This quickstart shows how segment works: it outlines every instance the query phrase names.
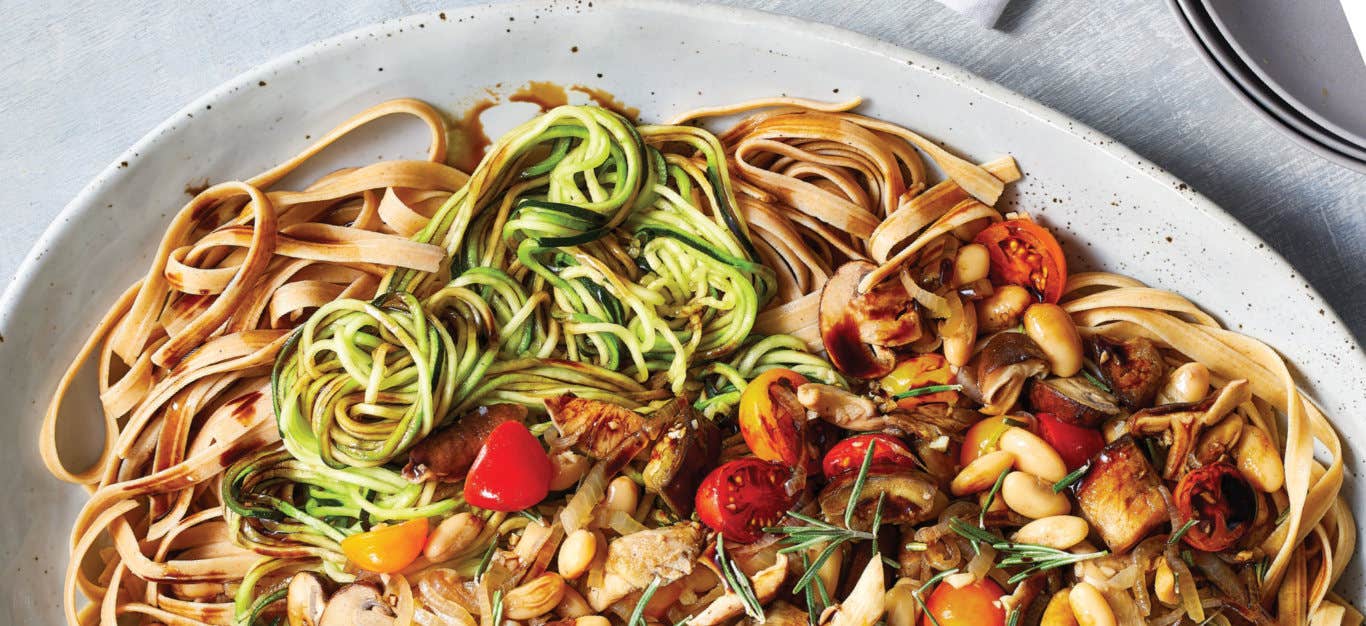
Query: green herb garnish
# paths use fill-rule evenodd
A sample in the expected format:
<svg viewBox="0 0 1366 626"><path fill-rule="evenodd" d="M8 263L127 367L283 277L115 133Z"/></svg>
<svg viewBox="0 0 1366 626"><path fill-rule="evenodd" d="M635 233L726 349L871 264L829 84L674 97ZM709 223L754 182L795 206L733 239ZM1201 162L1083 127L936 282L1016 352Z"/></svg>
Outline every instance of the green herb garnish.
<svg viewBox="0 0 1366 626"><path fill-rule="evenodd" d="M950 521L950 529L972 542L988 545L1005 556L997 565L1003 568L1025 566L1022 570L1008 579L1008 584L1015 584L1036 573L1070 565L1080 562L1109 555L1108 551L1104 550L1091 553L1076 554L1040 545L1007 541L983 529L955 518Z"/></svg>
<svg viewBox="0 0 1366 626"><path fill-rule="evenodd" d="M963 386L959 384L944 384L942 385L932 385L909 389L905 391L893 395L893 398L898 400L902 399L927 395L940 392L951 391L959 391L963 389Z"/></svg>
<svg viewBox="0 0 1366 626"><path fill-rule="evenodd" d="M928 617L935 626L940 626L940 624L935 616L929 609L922 597L923 592L932 586L940 582L949 576L958 573L958 568L953 568L937 574L929 579L918 588L912 592L912 596L920 607L924 615Z"/></svg>
<svg viewBox="0 0 1366 626"><path fill-rule="evenodd" d="M1198 523L1198 519L1191 519L1187 521L1169 537L1166 544L1177 544L1189 529Z"/></svg>
<svg viewBox="0 0 1366 626"><path fill-rule="evenodd" d="M646 607L661 584L661 580L657 575L642 592L627 622L627 626L647 626L643 613Z"/></svg>
<svg viewBox="0 0 1366 626"><path fill-rule="evenodd" d="M1096 387L1107 393L1111 393L1112 389L1097 377L1085 369L1081 369L1081 373L1086 380Z"/></svg>
<svg viewBox="0 0 1366 626"><path fill-rule="evenodd" d="M1002 486L1004 480L1010 471L1008 468L998 476L988 493L979 513L978 526L985 529L985 517L988 510L993 504ZM977 550L977 544L973 543L974 550Z"/></svg>
<svg viewBox="0 0 1366 626"><path fill-rule="evenodd" d="M492 608L491 612L492 618L491 622L492 626L501 626L503 619L504 608L503 593L502 589L496 589L492 597Z"/></svg>
<svg viewBox="0 0 1366 626"><path fill-rule="evenodd" d="M851 528L851 522L859 499L870 469L876 444L875 440L870 439L861 465L853 485L847 502L843 520L846 528Z"/></svg>
<svg viewBox="0 0 1366 626"><path fill-rule="evenodd" d="M1060 493L1080 480L1086 473L1089 469L1089 464L1085 464L1065 476L1060 480L1052 485L1052 490L1055 494Z"/></svg>
<svg viewBox="0 0 1366 626"><path fill-rule="evenodd" d="M735 562L728 557L725 551L723 536L718 535L717 540L716 560L726 586L740 598L746 614L762 623L765 619L763 609L757 598L748 578Z"/></svg>
<svg viewBox="0 0 1366 626"><path fill-rule="evenodd" d="M492 557L497 546L497 540L492 541L482 557L473 575L473 581L478 585L482 580L482 578L489 568L491 564Z"/></svg>

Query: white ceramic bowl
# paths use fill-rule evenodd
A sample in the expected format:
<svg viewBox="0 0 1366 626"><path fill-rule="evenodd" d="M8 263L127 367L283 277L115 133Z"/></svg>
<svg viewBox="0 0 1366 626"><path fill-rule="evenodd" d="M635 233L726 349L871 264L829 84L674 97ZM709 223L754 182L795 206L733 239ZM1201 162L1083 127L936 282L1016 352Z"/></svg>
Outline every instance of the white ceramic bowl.
<svg viewBox="0 0 1366 626"><path fill-rule="evenodd" d="M354 112L383 99L409 95L455 110L486 87L540 80L601 86L656 120L686 108L782 93L839 100L855 94L868 98L866 112L907 125L978 161L1013 153L1027 175L1005 199L1056 228L1076 268L1103 267L1184 292L1232 327L1264 339L1293 360L1307 389L1336 417L1349 446L1366 405L1366 359L1341 322L1300 275L1249 231L1175 178L1111 140L1051 110L944 63L845 31L755 12L671 3L632 2L511 4L404 18L314 44L239 76L176 113L107 168L57 218L20 269L18 279L0 302L0 416L0 493L7 494L0 512L0 554L9 576L0 605L5 624L60 624L61 578L66 565L69 525L86 496L82 489L50 479L38 459L35 442L42 412L61 370L105 309L142 272L169 216L188 199L182 190L187 182L247 177L276 162ZM414 127L394 124L381 142L331 151L333 165L418 154L425 145ZM94 389L89 385L62 430L78 443L96 436ZM1341 586L1348 598L1362 595L1359 559ZM1351 479L1347 493L1359 513L1364 503ZM1355 455L1348 466L1354 476L1363 466Z"/></svg>

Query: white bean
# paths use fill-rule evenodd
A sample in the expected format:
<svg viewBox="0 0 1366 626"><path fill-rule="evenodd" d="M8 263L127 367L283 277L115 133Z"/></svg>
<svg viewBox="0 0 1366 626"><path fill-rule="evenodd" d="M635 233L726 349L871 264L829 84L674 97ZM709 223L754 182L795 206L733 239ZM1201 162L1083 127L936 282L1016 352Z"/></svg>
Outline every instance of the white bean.
<svg viewBox="0 0 1366 626"><path fill-rule="evenodd" d="M1000 450L1011 452L1015 457L1015 468L1032 474L1050 482L1056 482L1063 479L1068 473L1066 465L1058 453L1046 441L1029 431L1018 427L1009 427L1000 438Z"/></svg>
<svg viewBox="0 0 1366 626"><path fill-rule="evenodd" d="M991 488L1002 473L1007 472L1017 461L1012 453L1003 450L999 450L981 456L971 462L958 473L951 482L950 491L955 496L961 496L980 492Z"/></svg>
<svg viewBox="0 0 1366 626"><path fill-rule="evenodd" d="M984 332L991 333L1014 327L1019 324L1020 318L1033 299L1027 290L1020 286L1011 284L1002 286L991 295L977 302L977 319L979 328Z"/></svg>
<svg viewBox="0 0 1366 626"><path fill-rule="evenodd" d="M567 579L576 579L587 571L596 555L597 545L596 539L591 532L586 529L578 529L568 535L562 544L558 556L558 572Z"/></svg>
<svg viewBox="0 0 1366 626"><path fill-rule="evenodd" d="M1069 500L1062 494L1053 492L1052 483L1046 482L1031 474L1020 471L1014 471L1007 475L1002 485L1001 494L1009 508L1024 516L1033 519L1039 519L1052 516L1068 514L1071 509Z"/></svg>
<svg viewBox="0 0 1366 626"><path fill-rule="evenodd" d="M610 510L624 511L628 513L634 513L639 501L639 488L633 480L626 476L619 476L611 481L606 489L605 506Z"/></svg>
<svg viewBox="0 0 1366 626"><path fill-rule="evenodd" d="M1110 606L1098 589L1089 583L1081 582L1074 586L1069 593L1069 600L1074 614L1080 626L1116 626L1116 618Z"/></svg>
<svg viewBox="0 0 1366 626"><path fill-rule="evenodd" d="M973 243L962 246L958 251L955 258L952 279L953 287L961 287L987 277L990 265L989 254L987 248L980 244Z"/></svg>
<svg viewBox="0 0 1366 626"><path fill-rule="evenodd" d="M1158 403L1189 403L1198 402L1206 397L1210 383L1210 372L1206 366L1197 362L1191 362L1182 365L1173 370L1168 376L1167 381L1159 391L1158 396Z"/></svg>
<svg viewBox="0 0 1366 626"><path fill-rule="evenodd" d="M430 562L440 562L468 548L483 530L484 520L465 511L444 520L433 529L422 552Z"/></svg>
<svg viewBox="0 0 1366 626"><path fill-rule="evenodd" d="M1046 356L1053 374L1062 377L1074 376L1081 369L1083 361L1081 337L1069 314L1056 304L1046 303L1037 303L1029 306L1024 312L1023 323L1027 335L1042 349Z"/></svg>
<svg viewBox="0 0 1366 626"><path fill-rule="evenodd" d="M1089 532L1089 525L1084 518L1068 515L1058 515L1037 519L1023 526L1014 534L1014 540L1021 543L1040 545L1065 551L1085 540Z"/></svg>
<svg viewBox="0 0 1366 626"><path fill-rule="evenodd" d="M1269 436L1263 429L1249 423L1243 430L1242 436L1237 445L1234 456L1241 474L1256 488L1266 493L1272 493L1279 490L1284 484L1284 464Z"/></svg>

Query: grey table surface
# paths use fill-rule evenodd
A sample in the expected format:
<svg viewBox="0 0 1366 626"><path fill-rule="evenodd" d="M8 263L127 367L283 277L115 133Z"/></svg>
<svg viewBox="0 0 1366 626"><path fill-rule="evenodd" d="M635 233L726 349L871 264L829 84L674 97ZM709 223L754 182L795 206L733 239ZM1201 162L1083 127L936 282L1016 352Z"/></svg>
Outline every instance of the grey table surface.
<svg viewBox="0 0 1366 626"><path fill-rule="evenodd" d="M724 4L762 9L847 28L949 61L1059 110L1117 139L1202 191L1269 242L1322 292L1360 340L1366 337L1366 176L1337 167L1295 146L1230 95L1198 56L1165 3L1158 0L1014 0L995 31L984 29L931 0L724 0ZM360 0L340 3L237 0L68 0L59 2L0 0L0 40L9 42L0 58L0 166L12 178L3 201L8 228L0 229L0 274L8 285L25 254L63 206L126 147L193 98L252 66L315 40L389 18L476 3L457 0Z"/></svg>

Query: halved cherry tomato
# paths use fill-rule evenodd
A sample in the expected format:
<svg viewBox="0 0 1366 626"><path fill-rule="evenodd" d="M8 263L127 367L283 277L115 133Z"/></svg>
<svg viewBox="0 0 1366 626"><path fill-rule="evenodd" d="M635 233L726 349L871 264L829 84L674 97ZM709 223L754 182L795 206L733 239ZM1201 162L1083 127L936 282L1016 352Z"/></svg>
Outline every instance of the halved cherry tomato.
<svg viewBox="0 0 1366 626"><path fill-rule="evenodd" d="M1257 513L1258 501L1255 493L1235 467L1225 461L1194 469L1181 478L1173 495L1184 525L1190 520L1196 521L1181 537L1184 542L1200 550L1211 552L1222 551L1231 547L1246 534Z"/></svg>
<svg viewBox="0 0 1366 626"><path fill-rule="evenodd" d="M792 469L779 464L752 457L746 457L730 461L716 468L703 479L696 496L696 511L701 521L727 539L743 543L750 543L762 537L764 528L776 525L793 504L795 496L788 491L786 483L792 475Z"/></svg>
<svg viewBox="0 0 1366 626"><path fill-rule="evenodd" d="M1105 446L1104 438L1098 430L1061 421L1049 413L1036 413L1038 435L1057 451L1069 470L1074 470L1084 465Z"/></svg>
<svg viewBox="0 0 1366 626"><path fill-rule="evenodd" d="M1006 612L1000 601L1004 593L1001 587L991 579L983 579L961 587L954 587L951 583L940 582L926 601L927 610L921 621L921 626L1004 626L1006 622Z"/></svg>
<svg viewBox="0 0 1366 626"><path fill-rule="evenodd" d="M1009 427L1019 425L1006 422L1008 418L1013 420L1018 419L1007 416L999 416L986 418L976 423L966 431L959 456L959 463L965 467L974 460L981 456L999 449L999 442L1002 435Z"/></svg>
<svg viewBox="0 0 1366 626"><path fill-rule="evenodd" d="M999 284L1005 283L1020 285L1033 292L1043 302L1056 303L1061 296L1067 279L1067 267L1065 257L1058 242L1048 230L1028 219L1021 218L997 222L982 230L974 240L987 248L990 259L990 274L993 282Z"/></svg>
<svg viewBox="0 0 1366 626"><path fill-rule="evenodd" d="M367 571L378 573L391 573L399 571L411 564L423 550L426 542L429 526L426 518L419 518L393 525L376 527L369 531L356 534L343 539L340 546L344 555L356 566Z"/></svg>
<svg viewBox="0 0 1366 626"><path fill-rule="evenodd" d="M796 400L796 388L808 382L805 377L790 369L774 368L761 373L747 384L740 398L738 417L741 434L752 452L761 459L782 462L792 467L803 467L806 453L805 436L806 411Z"/></svg>
<svg viewBox="0 0 1366 626"><path fill-rule="evenodd" d="M918 465L916 458L908 447L899 439L891 435L876 433L852 436L837 443L825 454L823 462L823 472L828 480L850 472L858 472L867 453L868 446L873 444L873 454L870 466L870 473L889 473L903 469L915 469Z"/></svg>
<svg viewBox="0 0 1366 626"><path fill-rule="evenodd" d="M945 358L938 353L926 353L901 361L891 373L881 379L881 389L892 397L909 390L928 386L952 384L956 377ZM925 403L957 403L959 393L951 390L898 399L897 406L908 410Z"/></svg>
<svg viewBox="0 0 1366 626"><path fill-rule="evenodd" d="M539 440L520 422L504 422L495 428L485 440L467 475L463 494L468 503L479 508L508 512L523 510L542 501L548 493L553 471L551 462Z"/></svg>

